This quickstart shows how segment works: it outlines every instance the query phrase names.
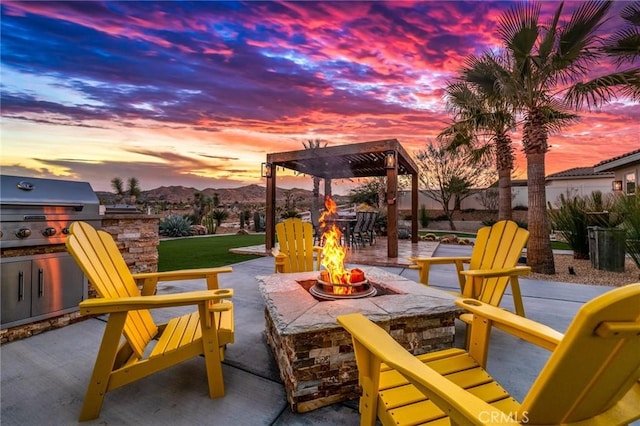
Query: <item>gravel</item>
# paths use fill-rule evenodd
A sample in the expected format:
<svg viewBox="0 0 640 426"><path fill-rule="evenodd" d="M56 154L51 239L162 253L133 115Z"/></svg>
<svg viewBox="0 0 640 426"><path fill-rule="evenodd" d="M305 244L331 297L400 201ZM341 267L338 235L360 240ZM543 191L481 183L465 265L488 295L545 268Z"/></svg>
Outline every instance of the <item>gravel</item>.
<svg viewBox="0 0 640 426"><path fill-rule="evenodd" d="M631 259L627 258L624 272L615 272L600 270L593 268L590 260L576 259L571 255L556 254L554 257L556 274L552 275L534 273L521 277L524 279L530 279L562 282L584 284L618 287L636 282L640 282L640 270ZM574 270L575 274L569 274L569 266Z"/></svg>

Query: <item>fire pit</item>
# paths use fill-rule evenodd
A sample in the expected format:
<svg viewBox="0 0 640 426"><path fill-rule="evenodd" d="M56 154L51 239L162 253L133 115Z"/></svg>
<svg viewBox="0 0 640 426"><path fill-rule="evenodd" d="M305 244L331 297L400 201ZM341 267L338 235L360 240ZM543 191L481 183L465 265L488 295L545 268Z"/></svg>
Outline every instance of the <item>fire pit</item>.
<svg viewBox="0 0 640 426"><path fill-rule="evenodd" d="M336 316L344 314L361 312L384 328L402 345L416 355L453 346L455 328L454 324L455 314L459 310L454 303L455 298L447 293L419 284L400 276L372 267L363 267L368 284L377 291L375 297L336 297L332 294L325 298L316 296L313 289L318 278L318 271L289 274L278 274L257 277L259 288L265 302L266 339L274 354L292 411L305 412L338 402L358 397L358 377L350 335L336 323Z"/></svg>
<svg viewBox="0 0 640 426"><path fill-rule="evenodd" d="M375 295L377 291L375 287L370 284L365 278L364 272L357 268L353 268L349 274L351 282L341 283L334 283L330 282L330 275L326 270L321 272L315 284L309 290L311 294L318 298L328 300L349 299L367 297L371 297Z"/></svg>

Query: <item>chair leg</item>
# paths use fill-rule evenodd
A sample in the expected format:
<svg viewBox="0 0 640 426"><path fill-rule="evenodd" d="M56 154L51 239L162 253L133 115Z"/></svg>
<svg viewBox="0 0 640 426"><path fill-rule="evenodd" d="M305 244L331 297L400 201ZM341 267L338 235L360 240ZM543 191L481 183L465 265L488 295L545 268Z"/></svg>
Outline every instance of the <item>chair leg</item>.
<svg viewBox="0 0 640 426"><path fill-rule="evenodd" d="M516 314L520 316L525 317L525 313L519 284L519 280L517 276L513 276L510 280L511 287L512 293Z"/></svg>
<svg viewBox="0 0 640 426"><path fill-rule="evenodd" d="M91 420L98 418L103 402L105 396L108 390L109 380L115 361L122 332L127 315L127 312L110 314L96 360L94 368L85 396L81 413L79 419L80 422Z"/></svg>
<svg viewBox="0 0 640 426"><path fill-rule="evenodd" d="M224 379L223 381L221 348L219 346L219 341L217 333L218 322L213 320L215 313L209 313L205 304L201 304L199 307L201 321L203 350L207 375L207 379L209 388L209 397L213 399L225 396ZM207 327L206 322L207 315L212 315L212 321L211 326Z"/></svg>

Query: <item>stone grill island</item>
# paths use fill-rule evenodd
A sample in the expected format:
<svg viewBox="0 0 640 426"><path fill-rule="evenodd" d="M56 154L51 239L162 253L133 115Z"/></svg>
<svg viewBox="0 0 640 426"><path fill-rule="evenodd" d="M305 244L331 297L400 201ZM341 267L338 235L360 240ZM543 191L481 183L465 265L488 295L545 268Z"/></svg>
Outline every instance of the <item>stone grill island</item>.
<svg viewBox="0 0 640 426"><path fill-rule="evenodd" d="M336 323L336 317L343 314L361 312L388 331L394 339L416 355L452 347L454 340L454 318L459 309L454 303L455 298L447 293L417 283L375 267L362 267L367 279L376 289L376 295L371 297L329 300L314 297L308 290L317 282L319 271L287 274L277 274L257 277L259 288L265 302L266 337L278 365L292 411L297 412L306 412L331 404L359 397L358 388L358 375L350 335Z"/></svg>

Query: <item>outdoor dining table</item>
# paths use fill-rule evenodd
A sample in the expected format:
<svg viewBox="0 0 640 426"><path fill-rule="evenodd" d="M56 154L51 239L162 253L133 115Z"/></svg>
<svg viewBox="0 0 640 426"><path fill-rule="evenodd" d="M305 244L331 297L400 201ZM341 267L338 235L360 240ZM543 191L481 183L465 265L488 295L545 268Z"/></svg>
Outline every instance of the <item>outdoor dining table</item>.
<svg viewBox="0 0 640 426"><path fill-rule="evenodd" d="M345 246L351 246L352 239L351 238L351 234L352 230L355 225L356 221L356 216L342 216L334 220L335 224L340 228L344 235Z"/></svg>

